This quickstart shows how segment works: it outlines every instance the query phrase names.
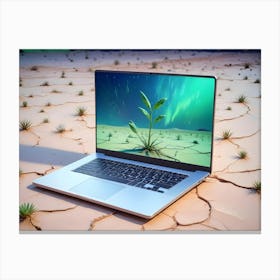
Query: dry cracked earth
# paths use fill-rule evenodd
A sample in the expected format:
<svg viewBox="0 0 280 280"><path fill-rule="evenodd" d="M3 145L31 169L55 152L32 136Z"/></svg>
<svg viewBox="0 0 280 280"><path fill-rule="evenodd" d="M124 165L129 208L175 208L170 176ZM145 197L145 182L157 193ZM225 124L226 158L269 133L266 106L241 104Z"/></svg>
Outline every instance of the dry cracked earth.
<svg viewBox="0 0 280 280"><path fill-rule="evenodd" d="M261 194L255 183L261 183L260 137L261 71L260 52L155 51L146 52L134 51L103 52L99 51L72 51L70 52L41 52L20 54L19 108L19 119L31 121L31 128L19 131L19 147L20 151L19 166L19 204L31 203L37 208L33 214L20 221L19 226L20 231L145 231L261 231ZM95 148L94 74L94 69L115 69L208 75L215 75L217 80L213 165L213 171L210 177L204 182L171 205L153 219L147 220L60 194L38 188L32 185L33 180L93 152ZM86 111L84 116L77 116L77 107L85 107ZM238 100L242 95L244 100Z"/></svg>

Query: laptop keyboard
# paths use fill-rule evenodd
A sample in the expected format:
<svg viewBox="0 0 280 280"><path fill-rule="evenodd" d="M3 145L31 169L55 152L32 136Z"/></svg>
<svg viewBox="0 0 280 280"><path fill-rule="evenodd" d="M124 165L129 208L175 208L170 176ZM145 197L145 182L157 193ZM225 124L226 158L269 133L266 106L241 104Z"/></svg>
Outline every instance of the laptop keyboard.
<svg viewBox="0 0 280 280"><path fill-rule="evenodd" d="M126 184L132 186L146 189L157 192L164 193L165 190L169 189L181 181L188 177L188 175L165 171L131 164L121 162L98 158L96 158L88 163L81 166L72 171L92 176Z"/></svg>

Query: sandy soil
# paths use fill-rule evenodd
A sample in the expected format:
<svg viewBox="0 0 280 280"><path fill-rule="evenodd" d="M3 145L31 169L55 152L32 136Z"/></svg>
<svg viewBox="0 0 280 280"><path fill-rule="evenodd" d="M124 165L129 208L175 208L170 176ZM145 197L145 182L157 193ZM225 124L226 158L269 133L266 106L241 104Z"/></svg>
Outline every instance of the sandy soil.
<svg viewBox="0 0 280 280"><path fill-rule="evenodd" d="M257 231L261 230L261 194L255 190L254 183L261 180L260 139L260 106L261 102L260 65L260 57L257 53L243 52L153 51L138 52L126 51L113 52L91 51L77 51L66 53L25 53L20 57L19 120L29 120L32 124L28 130L20 132L20 150L19 203L33 203L38 210L19 224L19 229L23 231L50 230L83 230L87 231L104 230L131 230L142 231L157 230L180 231L224 231L228 230ZM145 220L104 207L49 191L36 188L32 184L33 180L95 151L94 69L115 69L208 75L214 75L218 78L217 87L214 139L213 172L206 181L178 200L150 221ZM77 107L86 107L85 116L77 116ZM233 134L227 139L223 139L222 133L228 129ZM243 94L246 98L245 104L236 101ZM243 159L239 157L239 151L246 151L247 155ZM57 128L61 125L65 128L63 133L57 133Z"/></svg>

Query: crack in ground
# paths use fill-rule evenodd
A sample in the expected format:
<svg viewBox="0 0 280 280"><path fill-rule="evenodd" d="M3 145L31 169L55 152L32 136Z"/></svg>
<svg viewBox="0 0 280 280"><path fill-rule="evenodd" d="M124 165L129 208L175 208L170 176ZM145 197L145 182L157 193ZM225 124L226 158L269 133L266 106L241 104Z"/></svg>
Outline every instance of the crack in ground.
<svg viewBox="0 0 280 280"><path fill-rule="evenodd" d="M204 219L201 221L196 222L187 224L182 224L179 222L178 221L175 216L177 212L172 216L170 216L164 213L166 215L172 218L176 224L175 228L176 227L179 225L184 226L188 226L202 224L208 220L211 216L212 210L212 206L210 202L206 199L203 197L199 195L198 191L198 187L196 187L196 192L197 198L203 201L207 204L209 209L208 213L208 217ZM172 228L171 226L170 230ZM210 225L209 227L211 227ZM219 230L218 228L217 230ZM213 228L214 230L214 227Z"/></svg>
<svg viewBox="0 0 280 280"><path fill-rule="evenodd" d="M215 122L219 123L221 122L233 120L238 119L245 116L245 115L249 114L249 113L251 110L248 104L244 103L242 103L246 108L247 106L247 111L244 113L236 117L229 118L218 120L220 119L216 119Z"/></svg>
<svg viewBox="0 0 280 280"><path fill-rule="evenodd" d="M34 223L32 220L31 216L29 216L29 220L31 225L38 231L41 231L42 230L41 227L40 227L35 224Z"/></svg>
<svg viewBox="0 0 280 280"><path fill-rule="evenodd" d="M90 226L88 230L89 231L94 230L94 228L96 225L96 223L100 221L110 217L114 215L115 214L117 213L115 212L111 212L113 213L105 214L103 215L94 219L93 220L90 224Z"/></svg>
<svg viewBox="0 0 280 280"><path fill-rule="evenodd" d="M231 166L236 163L239 159L236 160L227 165L224 169L215 171L215 173L218 172L223 172L229 168Z"/></svg>
<svg viewBox="0 0 280 280"><path fill-rule="evenodd" d="M235 139L233 140L236 140L243 139L251 137L255 135L260 132L260 129L259 129L251 134L243 136L235 137L231 137L227 139L225 139L221 137L219 137L215 139L216 143L216 145L220 145L218 144L222 143L222 141L227 141L231 142L231 144L236 145L240 146L239 145L229 140ZM220 141L221 142L218 142L216 141Z"/></svg>
<svg viewBox="0 0 280 280"><path fill-rule="evenodd" d="M89 103L93 101L91 100L86 100L84 101L75 101L67 102L59 104L51 104L50 106L42 105L33 105L28 107L30 108L37 107L42 108L40 107L45 107L50 108L60 106L67 104L74 104Z"/></svg>
<svg viewBox="0 0 280 280"><path fill-rule="evenodd" d="M260 132L260 129L257 130L257 131L249 135L237 137L231 137L231 139L238 139L236 140L241 139L242 139L251 137L255 135L259 132Z"/></svg>
<svg viewBox="0 0 280 280"><path fill-rule="evenodd" d="M61 209L49 210L38 210L35 212L41 212L48 213L59 212L71 210L76 208L77 207L79 206L77 205L73 206L75 207L70 207L65 209ZM42 231L42 228L35 224L34 221L33 221L31 216L28 216L30 224L38 231Z"/></svg>
<svg viewBox="0 0 280 280"><path fill-rule="evenodd" d="M74 209L78 207L78 205L74 205L76 206L66 208L64 209L47 210L37 210L36 212L50 213L57 212L62 212Z"/></svg>
<svg viewBox="0 0 280 280"><path fill-rule="evenodd" d="M243 186L229 180L224 179L219 177L216 175L212 175L208 177L218 180L220 182L225 183L229 183L237 187L250 190L256 191L255 187L249 187Z"/></svg>
<svg viewBox="0 0 280 280"><path fill-rule="evenodd" d="M28 132L33 135L37 138L37 141L35 145L33 145L33 147L39 145L40 143L41 137L34 132L34 131L29 130L26 132ZM40 125L35 125L37 126L41 125L39 124ZM34 125L33 127L35 127Z"/></svg>
<svg viewBox="0 0 280 280"><path fill-rule="evenodd" d="M89 126L86 120L83 119L85 118L81 118L76 120L77 121L84 122L86 127L90 129L94 129L96 127L94 126Z"/></svg>
<svg viewBox="0 0 280 280"><path fill-rule="evenodd" d="M261 168L258 168L249 170L233 171L224 172L229 174L242 173L247 173L259 171L261 170ZM218 172L222 172L220 171L217 171L214 173Z"/></svg>
<svg viewBox="0 0 280 280"><path fill-rule="evenodd" d="M87 153L86 149L84 145L84 142L82 142L83 139L81 137L77 138L68 137L62 134L61 137L63 137L63 138L76 141L78 144L82 146L82 153L84 154L88 154L88 151ZM71 131L73 130L68 130Z"/></svg>
<svg viewBox="0 0 280 280"><path fill-rule="evenodd" d="M216 227L212 226L202 223L200 224L202 225L211 229L217 230L220 231L222 230ZM227 229L229 228L224 227Z"/></svg>
<svg viewBox="0 0 280 280"><path fill-rule="evenodd" d="M44 176L45 175L50 171L56 168L54 166L50 166L52 167L43 172L33 171L27 172L23 172L21 173L22 175L27 174L36 174L40 176Z"/></svg>

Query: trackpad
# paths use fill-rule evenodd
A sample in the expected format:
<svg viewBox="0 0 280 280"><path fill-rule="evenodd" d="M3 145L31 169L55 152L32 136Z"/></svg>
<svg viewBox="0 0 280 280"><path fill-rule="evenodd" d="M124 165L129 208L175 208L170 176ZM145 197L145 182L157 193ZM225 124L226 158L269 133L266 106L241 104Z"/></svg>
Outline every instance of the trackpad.
<svg viewBox="0 0 280 280"><path fill-rule="evenodd" d="M70 189L69 191L78 195L84 196L87 197L105 200L121 190L125 188L125 187L115 183L114 182L104 181L93 179L89 179L84 182Z"/></svg>

